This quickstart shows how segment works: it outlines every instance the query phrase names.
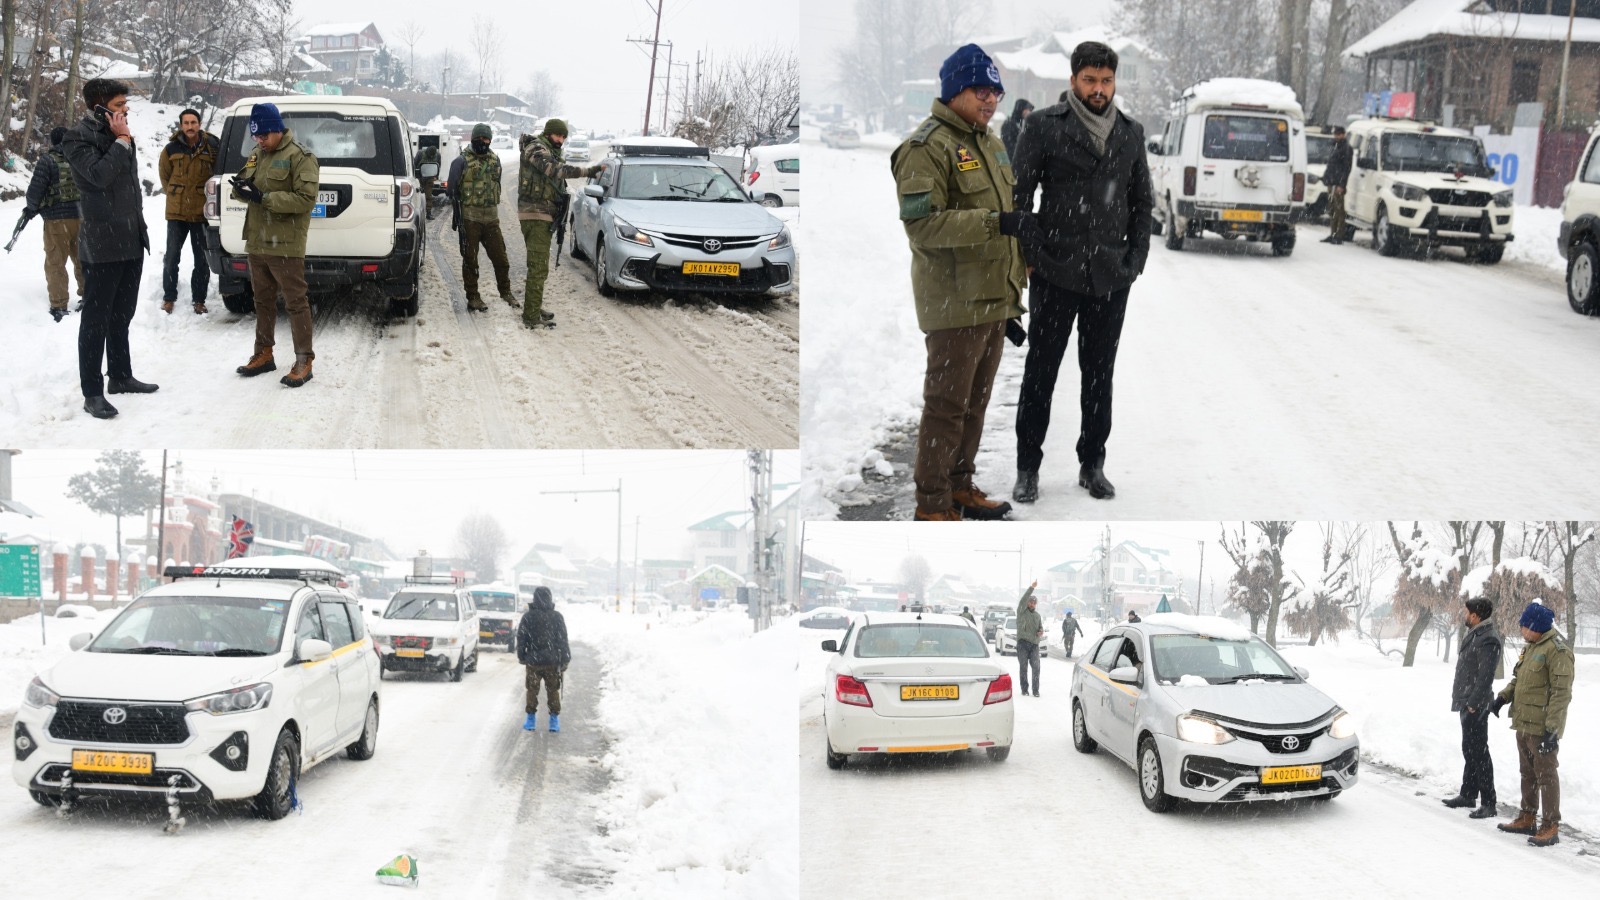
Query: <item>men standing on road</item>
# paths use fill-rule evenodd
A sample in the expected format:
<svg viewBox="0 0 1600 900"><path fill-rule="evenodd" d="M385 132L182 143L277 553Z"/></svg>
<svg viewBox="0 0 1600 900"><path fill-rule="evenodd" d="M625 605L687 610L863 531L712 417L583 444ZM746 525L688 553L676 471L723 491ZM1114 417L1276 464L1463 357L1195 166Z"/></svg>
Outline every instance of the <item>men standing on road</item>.
<svg viewBox="0 0 1600 900"><path fill-rule="evenodd" d="M1342 126L1333 126L1331 130L1334 140L1329 159L1325 167L1323 178L1324 185L1328 191L1328 207L1330 219L1330 235L1321 241L1335 245L1344 243L1346 186L1352 167L1353 153Z"/></svg>
<svg viewBox="0 0 1600 900"><path fill-rule="evenodd" d="M963 606L960 616L965 619L976 627L976 620L974 615L967 606Z"/></svg>
<svg viewBox="0 0 1600 900"><path fill-rule="evenodd" d="M312 379L312 317L307 292L304 260L312 210L316 202L321 169L315 156L296 142L274 103L256 103L252 108L249 127L257 146L241 173L232 179L234 197L248 202L244 229L256 316L255 349L250 361L235 371L248 378L276 369L273 354L277 316L277 296L281 290L289 316L296 362L280 383L297 388Z"/></svg>
<svg viewBox="0 0 1600 900"><path fill-rule="evenodd" d="M437 180L438 169L442 161L438 145L439 137L432 135L419 138L420 147L414 163L414 168L419 174L425 219L432 219L433 189ZM432 175L420 175L425 165L433 166ZM454 174L452 171L450 184L453 185Z"/></svg>
<svg viewBox="0 0 1600 900"><path fill-rule="evenodd" d="M136 308L143 258L150 246L143 214L136 153L126 117L128 84L113 79L95 78L84 83L83 96L89 114L63 136L61 148L80 194L79 254L85 271L83 308L78 339L79 382L85 398L84 410L99 419L115 417L119 411L105 400L104 393L154 393L159 387L132 377L128 330ZM105 358L107 382L102 385L101 358Z"/></svg>
<svg viewBox="0 0 1600 900"><path fill-rule="evenodd" d="M78 244L80 224L79 191L60 146L67 132L67 128L58 126L50 131L51 149L38 158L27 191L24 212L30 217L37 215L42 219L45 252L44 267L50 314L57 323L68 313L68 285L66 263L70 256L81 311L84 291L84 274L79 255Z"/></svg>
<svg viewBox="0 0 1600 900"><path fill-rule="evenodd" d="M1143 621L1136 610L1129 610L1127 613L1127 622L1130 624L1139 623Z"/></svg>
<svg viewBox="0 0 1600 900"><path fill-rule="evenodd" d="M1465 600L1465 623L1467 627L1461 638L1452 689L1451 710L1460 713L1464 766L1461 787L1457 795L1440 802L1450 808L1478 807L1469 815L1473 818L1488 818L1496 814L1496 794L1492 760L1488 746L1487 721L1494 698L1492 683L1502 653L1503 641L1491 618L1494 606L1483 597Z"/></svg>
<svg viewBox="0 0 1600 900"><path fill-rule="evenodd" d="M1072 657L1075 641L1075 637L1083 634L1081 626L1075 617L1073 609L1067 609L1063 621L1063 641L1064 651L1067 657Z"/></svg>
<svg viewBox="0 0 1600 900"><path fill-rule="evenodd" d="M566 214L570 197L566 179L593 176L603 169L597 164L582 168L565 164L562 159L562 148L569 132L564 120L553 118L546 122L539 136L523 135L519 174L518 215L525 245L526 259L523 323L528 328L555 327L554 315L542 315L543 292L549 269L551 242L555 218Z"/></svg>
<svg viewBox="0 0 1600 900"><path fill-rule="evenodd" d="M167 229L163 271L163 311L171 313L176 301L181 251L185 242L190 245L193 267L190 281L193 309L197 315L207 312L205 303L211 274L205 257L204 224L205 184L211 176L219 154L220 144L215 136L201 129L199 112L186 108L180 115L179 130L174 133L159 157L159 172L163 193L167 196L165 213Z"/></svg>
<svg viewBox="0 0 1600 900"><path fill-rule="evenodd" d="M1511 681L1499 692L1490 710L1497 715L1508 702L1511 706L1511 727L1515 730L1521 778L1521 800L1518 816L1511 822L1498 825L1500 831L1530 835L1528 843L1535 846L1549 846L1559 842L1560 795L1558 751L1572 692L1575 668L1573 650L1554 629L1554 611L1535 600L1527 606L1519 622L1526 643L1515 667Z"/></svg>
<svg viewBox="0 0 1600 900"><path fill-rule="evenodd" d="M509 278L509 266L498 214L501 192L501 165L498 155L491 150L492 130L487 124L479 123L473 127L469 149L452 162L448 178L448 192L453 206L452 227L459 229L461 237L462 278L470 312L488 311L478 291L478 250L481 243L493 267L500 298L514 308L519 305L513 294Z"/></svg>
<svg viewBox="0 0 1600 900"><path fill-rule="evenodd" d="M1040 664L1039 645L1043 642L1044 630L1042 617L1037 611L1037 600L1033 595L1038 583L1035 579L1020 599L1016 615L1016 653L1019 661L1021 694L1026 697L1029 693L1030 667L1032 674L1032 696L1038 697L1040 684Z"/></svg>
<svg viewBox="0 0 1600 900"><path fill-rule="evenodd" d="M563 675L572 658L564 618L554 607L551 591L546 585L534 588L533 601L519 622L516 641L518 659L525 667L525 718L522 729L529 731L535 730L539 685L544 684L549 712L548 729L551 733L559 732L559 720Z"/></svg>
<svg viewBox="0 0 1600 900"><path fill-rule="evenodd" d="M1076 449L1080 468L1078 482L1097 500L1116 496L1102 469L1112 422L1112 384L1115 360L1131 285L1144 270L1151 235L1150 218L1154 203L1141 125L1118 110L1113 102L1118 56L1108 45L1084 41L1071 54L1072 80L1064 102L1033 113L1019 141L1016 162L1015 206L1029 220L1022 246L1031 268L1029 344L1016 418L1018 475L1012 496L1018 502L1035 502L1056 381L1075 321L1078 328L1081 424ZM1032 213L1035 190L1043 187L1038 214Z"/></svg>
<svg viewBox="0 0 1600 900"><path fill-rule="evenodd" d="M1011 116L1007 118L1001 129L1002 142L1008 156L1015 157L1018 139L1028 116L1035 107L1029 100L1019 98L1015 102Z"/></svg>
<svg viewBox="0 0 1600 900"><path fill-rule="evenodd" d="M1019 217L1012 210L1010 157L987 126L1005 92L997 68L980 47L970 43L956 50L940 67L940 97L932 103L931 115L893 152L891 159L902 221L912 252L911 280L919 328L924 332L927 357L915 467L916 520L1000 519L1010 512L1010 504L992 501L974 484L975 464L994 378L1001 358L1006 322L1024 313L1019 299L1028 277L1015 235Z"/></svg>

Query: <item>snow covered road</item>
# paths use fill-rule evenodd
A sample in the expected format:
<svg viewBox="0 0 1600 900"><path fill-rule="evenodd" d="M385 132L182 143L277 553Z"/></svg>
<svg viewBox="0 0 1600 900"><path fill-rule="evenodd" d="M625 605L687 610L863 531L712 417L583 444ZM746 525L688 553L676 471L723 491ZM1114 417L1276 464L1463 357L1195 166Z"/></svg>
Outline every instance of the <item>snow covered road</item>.
<svg viewBox="0 0 1600 900"><path fill-rule="evenodd" d="M1133 288L1116 371L1116 418L1105 471L1119 489L1116 501L1099 504L1076 486L1077 376L1075 361L1062 368L1037 505L1018 508L1014 518L1381 518L1398 510L1422 517L1563 517L1575 509L1600 509L1600 483L1575 477L1574 460L1600 448L1588 424L1600 417L1600 397L1591 389L1594 347L1600 339L1600 321L1574 316L1565 302L1559 271L1518 254L1497 266L1468 265L1455 250L1431 260L1379 258L1364 233L1346 246L1321 244L1326 228L1304 225L1293 257L1274 259L1264 246L1207 238L1175 253L1154 240L1147 270ZM910 518L909 450L893 448L897 436L916 430L924 356L909 289L909 251L896 215L887 157L882 149L836 151L811 148L812 252L848 262L819 270L807 310L801 409L810 514L865 505L869 517ZM980 487L1004 499L1015 478L1014 416L1025 351L1006 346L978 463ZM878 449L888 449L895 475L858 477Z"/></svg>

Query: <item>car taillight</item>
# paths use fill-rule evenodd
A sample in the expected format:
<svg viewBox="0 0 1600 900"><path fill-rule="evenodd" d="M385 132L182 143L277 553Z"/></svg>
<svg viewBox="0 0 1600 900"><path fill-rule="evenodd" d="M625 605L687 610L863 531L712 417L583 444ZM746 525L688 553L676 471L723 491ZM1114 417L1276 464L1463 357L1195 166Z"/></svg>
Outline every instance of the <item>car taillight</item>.
<svg viewBox="0 0 1600 900"><path fill-rule="evenodd" d="M858 680L850 676L841 674L836 677L836 698L839 702L847 704L868 707L873 706L870 696L865 685Z"/></svg>
<svg viewBox="0 0 1600 900"><path fill-rule="evenodd" d="M1008 673L1004 673L990 684L983 701L985 705L1012 700L1013 690L1011 677Z"/></svg>
<svg viewBox="0 0 1600 900"><path fill-rule="evenodd" d="M1184 168L1183 186L1184 196L1194 196L1197 188L1197 168L1192 166Z"/></svg>
<svg viewBox="0 0 1600 900"><path fill-rule="evenodd" d="M1304 200L1305 186L1305 175L1302 173L1295 173L1293 179L1292 200L1296 202L1300 202Z"/></svg>
<svg viewBox="0 0 1600 900"><path fill-rule="evenodd" d="M210 221L218 221L220 217L220 204L219 200L220 184L220 176L213 176L205 182L204 191L205 200L203 207L203 217Z"/></svg>
<svg viewBox="0 0 1600 900"><path fill-rule="evenodd" d="M760 171L753 171L750 175L748 184L753 186L760 176Z"/></svg>

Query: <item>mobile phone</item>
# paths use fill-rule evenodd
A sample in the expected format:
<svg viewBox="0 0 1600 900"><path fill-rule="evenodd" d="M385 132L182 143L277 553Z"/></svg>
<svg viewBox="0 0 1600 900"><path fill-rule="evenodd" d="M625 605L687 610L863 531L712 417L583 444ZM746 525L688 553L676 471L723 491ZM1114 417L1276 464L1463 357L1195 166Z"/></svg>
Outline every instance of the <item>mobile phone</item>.
<svg viewBox="0 0 1600 900"><path fill-rule="evenodd" d="M94 111L105 114L104 115L108 118L115 114L106 107L102 105L95 105Z"/></svg>

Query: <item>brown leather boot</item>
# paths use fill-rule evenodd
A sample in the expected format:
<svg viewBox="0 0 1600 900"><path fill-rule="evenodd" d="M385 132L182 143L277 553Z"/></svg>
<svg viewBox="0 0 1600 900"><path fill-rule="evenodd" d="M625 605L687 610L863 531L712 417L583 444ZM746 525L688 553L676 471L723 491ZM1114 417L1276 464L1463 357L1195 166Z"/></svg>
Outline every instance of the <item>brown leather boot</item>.
<svg viewBox="0 0 1600 900"><path fill-rule="evenodd" d="M281 383L292 388L301 386L312 379L312 359L303 357L297 357L297 361L288 374L281 379Z"/></svg>
<svg viewBox="0 0 1600 900"><path fill-rule="evenodd" d="M1543 847L1551 846L1559 842L1559 821L1552 821L1548 820L1542 824L1534 835L1527 840L1531 846Z"/></svg>
<svg viewBox="0 0 1600 900"><path fill-rule="evenodd" d="M1504 832L1516 834L1533 835L1536 831L1536 817L1533 812L1521 811L1513 821L1499 824L1497 828Z"/></svg>
<svg viewBox="0 0 1600 900"><path fill-rule="evenodd" d="M173 310L176 302L172 300L164 300L161 305L163 312L170 314Z"/></svg>
<svg viewBox="0 0 1600 900"><path fill-rule="evenodd" d="M959 509L952 507L944 510L932 511L925 510L919 505L914 514L914 521L947 522L961 521L962 515Z"/></svg>
<svg viewBox="0 0 1600 900"><path fill-rule="evenodd" d="M1002 519L1009 514L1012 508L1009 502L991 500L979 489L973 485L966 488L953 491L952 498L954 505L959 508L964 519L977 520L995 520Z"/></svg>
<svg viewBox="0 0 1600 900"><path fill-rule="evenodd" d="M276 368L272 352L270 348L257 349L247 364L237 368L236 372L243 376L250 377L272 371Z"/></svg>

